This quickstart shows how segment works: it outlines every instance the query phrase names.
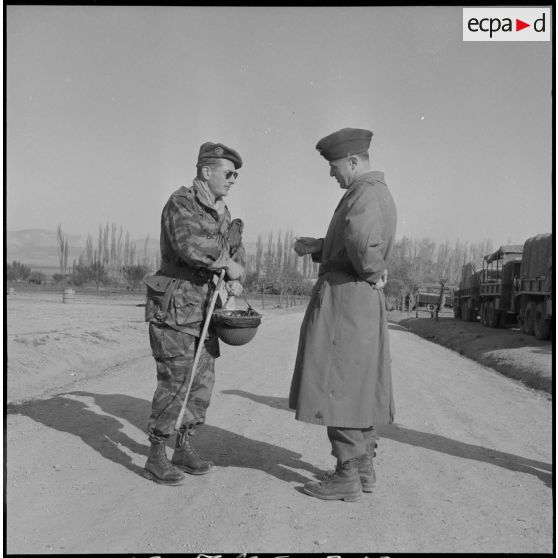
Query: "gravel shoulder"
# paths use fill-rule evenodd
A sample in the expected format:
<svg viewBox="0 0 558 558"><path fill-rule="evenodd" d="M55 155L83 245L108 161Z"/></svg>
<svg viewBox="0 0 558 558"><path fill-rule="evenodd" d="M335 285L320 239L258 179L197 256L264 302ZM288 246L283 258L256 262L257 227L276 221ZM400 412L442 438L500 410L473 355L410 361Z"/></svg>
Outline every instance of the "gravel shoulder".
<svg viewBox="0 0 558 558"><path fill-rule="evenodd" d="M468 358L493 369L506 376L518 380L528 387L553 394L553 340L539 341L535 337L521 333L517 325L499 329L488 328L478 323L466 322L454 319L452 314L447 311L441 314L438 321L425 312L420 312L418 317L411 317L404 313L391 311L388 318L392 323L397 323L411 332L429 341L446 347Z"/></svg>

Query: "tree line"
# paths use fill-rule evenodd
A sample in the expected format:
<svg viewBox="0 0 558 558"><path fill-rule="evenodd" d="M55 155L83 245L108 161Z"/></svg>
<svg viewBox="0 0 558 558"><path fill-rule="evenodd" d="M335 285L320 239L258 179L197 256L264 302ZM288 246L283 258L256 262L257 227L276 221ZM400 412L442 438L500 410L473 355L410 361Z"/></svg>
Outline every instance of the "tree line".
<svg viewBox="0 0 558 558"><path fill-rule="evenodd" d="M298 257L294 250L295 235L293 231L287 231L283 234L280 230L275 232L271 231L267 233L265 243L263 234L258 235L255 254L247 254L247 274L244 286L248 291L286 295L308 295L317 276L319 264L313 262L310 255Z"/></svg>
<svg viewBox="0 0 558 558"><path fill-rule="evenodd" d="M395 242L393 251L388 268L388 281L384 289L386 296L400 300L407 297L415 298L421 287L428 285L439 285L451 290L458 287L461 277L461 269L466 263L480 260L486 255L493 251L492 242L486 239L475 243L470 243L458 241L452 246L447 240L438 244L434 241L429 239L415 239L405 236Z"/></svg>
<svg viewBox="0 0 558 558"><path fill-rule="evenodd" d="M89 281L93 281L97 287L102 284L124 282L133 290L140 286L143 277L159 267L160 257L158 253L154 255L148 251L150 238L148 233L145 239L142 254L136 254L136 246L131 239L128 231L123 231L122 226L118 227L116 223L108 223L99 226L96 244L90 234L87 235L85 249L74 263L70 279L72 283L78 286Z"/></svg>
<svg viewBox="0 0 558 558"><path fill-rule="evenodd" d="M144 276L157 270L160 264L160 254L149 252L149 234L145 238L142 252L138 253L129 233L115 223L106 223L99 226L96 240L88 233L84 251L68 266L68 235L64 234L61 223L57 229L57 247L60 271L52 276L55 283L65 282L79 286L91 281L98 287L103 284L126 284L132 289L139 287ZM462 266L468 262L478 260L493 251L490 239L474 243L457 241L452 246L447 240L439 243L427 238L413 238L406 235L395 242L388 269L388 281L385 288L386 295L397 298L415 293L423 284L443 284L455 288L459 283ZM247 254L245 290L255 292L308 295L318 276L319 264L313 262L310 255L298 257L294 251L295 233L289 229L258 234L255 251ZM40 282L46 279L43 272L35 272L23 264L15 261L7 265L7 279Z"/></svg>
<svg viewBox="0 0 558 558"><path fill-rule="evenodd" d="M159 265L159 255L149 253L149 234L145 239L142 254L136 254L136 245L131 239L129 232L124 230L115 223L106 223L99 226L96 242L88 232L84 250L69 268L68 263L68 236L63 233L61 223L57 229L57 247L60 272L52 276L55 283L66 283L77 286L87 283L93 283L98 287L109 284L116 285L124 283L133 290L139 287L145 275L157 269Z"/></svg>
<svg viewBox="0 0 558 558"><path fill-rule="evenodd" d="M427 238L415 239L405 236L395 242L388 267L388 288L390 294L397 295L401 291L411 292L425 285L439 284L442 280L449 288L458 286L463 265L469 262L479 260L493 251L492 242L486 239L475 243L457 241L451 246L448 240L439 243ZM252 281L272 285L280 281L298 281L306 284L315 282L318 274L319 264L312 261L311 256L298 257L293 248L295 237L293 231L288 231L283 235L279 232L267 232L267 241L264 243L262 234L258 235L255 254L248 255L247 260L248 277Z"/></svg>

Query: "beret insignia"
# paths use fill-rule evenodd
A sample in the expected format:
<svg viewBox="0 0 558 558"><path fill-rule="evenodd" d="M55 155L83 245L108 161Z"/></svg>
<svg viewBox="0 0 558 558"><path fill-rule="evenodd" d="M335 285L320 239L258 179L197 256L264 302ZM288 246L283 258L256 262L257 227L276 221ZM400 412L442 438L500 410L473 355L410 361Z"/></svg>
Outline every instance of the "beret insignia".
<svg viewBox="0 0 558 558"><path fill-rule="evenodd" d="M214 151L216 156L220 157L224 152L223 148L219 146L217 146Z"/></svg>

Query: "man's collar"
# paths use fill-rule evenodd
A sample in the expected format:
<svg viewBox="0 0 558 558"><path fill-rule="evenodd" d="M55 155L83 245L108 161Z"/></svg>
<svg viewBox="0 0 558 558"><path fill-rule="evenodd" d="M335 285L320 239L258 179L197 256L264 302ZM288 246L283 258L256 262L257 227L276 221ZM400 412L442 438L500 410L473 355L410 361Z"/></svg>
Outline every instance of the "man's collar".
<svg viewBox="0 0 558 558"><path fill-rule="evenodd" d="M224 201L221 197L213 201L213 196L209 188L205 182L197 178L195 178L193 182L193 187L196 193L198 199L201 203L209 208L214 209L217 213L222 214L226 206Z"/></svg>
<svg viewBox="0 0 558 558"><path fill-rule="evenodd" d="M385 181L383 172L374 170L371 169L362 174L355 178L355 180L350 184L349 189L356 185L365 182L373 182L378 181L384 183Z"/></svg>

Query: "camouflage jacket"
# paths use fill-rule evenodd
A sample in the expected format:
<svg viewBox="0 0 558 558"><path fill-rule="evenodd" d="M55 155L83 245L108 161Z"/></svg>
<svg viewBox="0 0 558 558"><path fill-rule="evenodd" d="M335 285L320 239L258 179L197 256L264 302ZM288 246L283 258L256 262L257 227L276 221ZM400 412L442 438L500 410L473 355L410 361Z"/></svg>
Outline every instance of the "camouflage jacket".
<svg viewBox="0 0 558 558"><path fill-rule="evenodd" d="M201 330L210 298L214 291L216 275L232 260L245 266L246 262L245 250L242 244L242 222L238 220L232 221L228 208L222 202L222 211L218 212L215 207L211 207L198 181L194 179L194 184L188 188L182 186L172 194L163 209L161 219L160 249L161 253L161 267L163 271L168 264L199 272L199 280L191 280L179 277L171 284L172 292L166 315L155 322L198 336ZM166 275L161 270L156 275Z"/></svg>

